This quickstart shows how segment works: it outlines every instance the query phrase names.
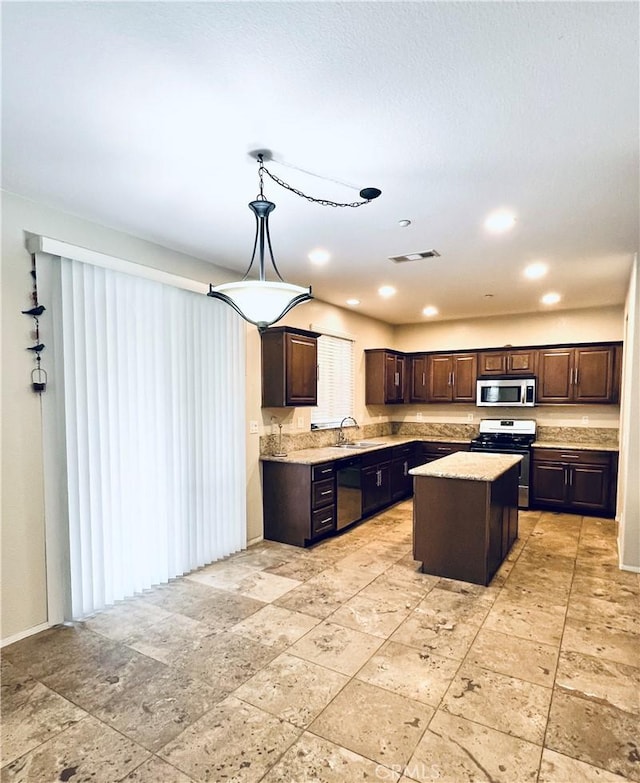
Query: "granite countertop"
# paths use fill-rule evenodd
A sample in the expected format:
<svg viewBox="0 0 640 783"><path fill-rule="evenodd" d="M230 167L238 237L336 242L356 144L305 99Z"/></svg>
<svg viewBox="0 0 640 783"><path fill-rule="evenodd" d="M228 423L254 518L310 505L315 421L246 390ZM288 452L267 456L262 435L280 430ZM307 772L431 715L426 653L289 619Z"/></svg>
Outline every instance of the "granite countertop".
<svg viewBox="0 0 640 783"><path fill-rule="evenodd" d="M534 441L531 448L538 449L551 449L574 450L588 450L595 451L618 452L620 447L616 444L608 443L584 442L549 441Z"/></svg>
<svg viewBox="0 0 640 783"><path fill-rule="evenodd" d="M457 452L412 469L408 473L417 477L424 476L481 481L493 481L524 458L518 455L481 452Z"/></svg>
<svg viewBox="0 0 640 783"><path fill-rule="evenodd" d="M351 449L334 446L309 448L290 452L284 457L277 457L270 455L264 455L260 456L261 461L268 461L311 465L355 456L388 447L414 442L417 438L402 436L384 436L382 437L361 439L375 445L365 448Z"/></svg>
<svg viewBox="0 0 640 783"><path fill-rule="evenodd" d="M316 447L291 451L285 457L278 457L266 454L260 457L261 461L266 461L312 465L355 456L384 448L416 442L431 442L461 444L469 445L471 438L464 438L440 436L427 437L416 435L390 435L361 439L373 445L366 448L348 449L334 446ZM609 442L576 442L549 440L537 440L532 445L534 449L592 450L618 452L618 446Z"/></svg>
<svg viewBox="0 0 640 783"><path fill-rule="evenodd" d="M261 461L268 461L311 465L359 455L387 447L402 445L419 441L466 444L470 444L470 439L448 438L444 437L432 438L427 439L414 436L407 436L394 435L374 438L362 438L368 443L375 444L366 448L350 449L334 446L309 448L290 452L284 457L276 457L272 455L264 455L260 457Z"/></svg>

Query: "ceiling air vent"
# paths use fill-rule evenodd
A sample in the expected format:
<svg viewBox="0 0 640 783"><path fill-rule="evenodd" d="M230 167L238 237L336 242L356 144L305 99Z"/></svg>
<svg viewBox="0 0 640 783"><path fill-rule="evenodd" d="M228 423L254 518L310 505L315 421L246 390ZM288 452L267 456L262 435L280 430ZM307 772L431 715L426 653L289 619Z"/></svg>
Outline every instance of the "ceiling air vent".
<svg viewBox="0 0 640 783"><path fill-rule="evenodd" d="M430 258L440 257L440 254L436 249L431 249L426 251L389 257L389 260L397 264L402 263L415 261Z"/></svg>

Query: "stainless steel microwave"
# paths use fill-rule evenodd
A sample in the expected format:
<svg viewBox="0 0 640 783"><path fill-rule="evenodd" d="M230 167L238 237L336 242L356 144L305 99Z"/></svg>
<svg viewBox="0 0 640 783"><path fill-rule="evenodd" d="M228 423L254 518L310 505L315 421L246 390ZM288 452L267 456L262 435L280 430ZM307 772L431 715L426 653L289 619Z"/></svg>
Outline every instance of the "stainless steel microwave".
<svg viewBox="0 0 640 783"><path fill-rule="evenodd" d="M536 379L532 377L523 378L477 379L476 406L488 406L531 407L535 405L536 391Z"/></svg>

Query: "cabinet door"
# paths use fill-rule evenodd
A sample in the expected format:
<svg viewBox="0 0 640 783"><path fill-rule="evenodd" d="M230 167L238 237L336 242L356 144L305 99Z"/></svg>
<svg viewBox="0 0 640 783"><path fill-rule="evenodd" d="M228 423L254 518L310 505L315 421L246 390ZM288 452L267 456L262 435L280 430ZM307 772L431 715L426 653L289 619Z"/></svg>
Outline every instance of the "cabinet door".
<svg viewBox="0 0 640 783"><path fill-rule="evenodd" d="M397 377L396 362L396 356L392 354L385 354L384 359L385 399L385 403L395 402L397 398L397 389L399 381Z"/></svg>
<svg viewBox="0 0 640 783"><path fill-rule="evenodd" d="M410 402L426 402L428 398L427 373L427 355L415 356L411 357L410 385Z"/></svg>
<svg viewBox="0 0 640 783"><path fill-rule="evenodd" d="M476 399L477 359L477 354L467 354L465 355L454 355L452 359L453 388L452 401L467 402L475 403Z"/></svg>
<svg viewBox="0 0 640 783"><path fill-rule="evenodd" d="M537 402L571 402L573 395L572 387L573 371L573 349L550 349L539 351L538 364L538 379Z"/></svg>
<svg viewBox="0 0 640 783"><path fill-rule="evenodd" d="M412 490L413 484L412 477L408 472L411 467L409 457L394 459L391 463L390 475L391 487L391 497L392 501L397 501L403 498L408 497L412 494Z"/></svg>
<svg viewBox="0 0 640 783"><path fill-rule="evenodd" d="M429 390L428 397L429 402L448 402L452 400L453 391L452 380L452 360L451 356L439 355L429 356L428 365L429 368L428 377Z"/></svg>
<svg viewBox="0 0 640 783"><path fill-rule="evenodd" d="M293 334L286 334L286 355L287 359L286 384L287 405L317 405L317 340L303 337Z"/></svg>
<svg viewBox="0 0 640 783"><path fill-rule="evenodd" d="M577 465L568 467L569 481L569 500L573 508L578 509L608 511L610 492L610 468L596 465Z"/></svg>
<svg viewBox="0 0 640 783"><path fill-rule="evenodd" d="M479 375L504 375L507 371L507 355L503 352L496 352L486 353L480 352L478 358L478 371Z"/></svg>
<svg viewBox="0 0 640 783"><path fill-rule="evenodd" d="M566 505L566 466L560 463L534 461L532 471L532 503L542 503L546 505L562 506Z"/></svg>
<svg viewBox="0 0 640 783"><path fill-rule="evenodd" d="M615 353L615 348L610 346L575 348L574 373L573 377L574 387L574 398L576 402L586 403L593 402L609 402L613 400L613 377Z"/></svg>
<svg viewBox="0 0 640 783"><path fill-rule="evenodd" d="M391 498L390 483L390 462L375 464L367 467L363 467L361 474L362 502L362 511L363 515L369 514L381 507L389 504Z"/></svg>
<svg viewBox="0 0 640 783"><path fill-rule="evenodd" d="M536 371L536 351L531 350L508 351L506 358L506 372L510 375L535 375Z"/></svg>

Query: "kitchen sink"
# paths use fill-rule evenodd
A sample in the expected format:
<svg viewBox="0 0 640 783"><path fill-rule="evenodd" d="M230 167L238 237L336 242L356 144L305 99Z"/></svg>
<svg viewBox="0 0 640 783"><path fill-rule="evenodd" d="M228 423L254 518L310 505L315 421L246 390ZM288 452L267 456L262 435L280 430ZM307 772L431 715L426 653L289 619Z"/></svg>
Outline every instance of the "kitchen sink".
<svg viewBox="0 0 640 783"><path fill-rule="evenodd" d="M339 444L337 448L350 449L362 449L379 446L383 446L385 444L374 442L358 441L356 442Z"/></svg>

